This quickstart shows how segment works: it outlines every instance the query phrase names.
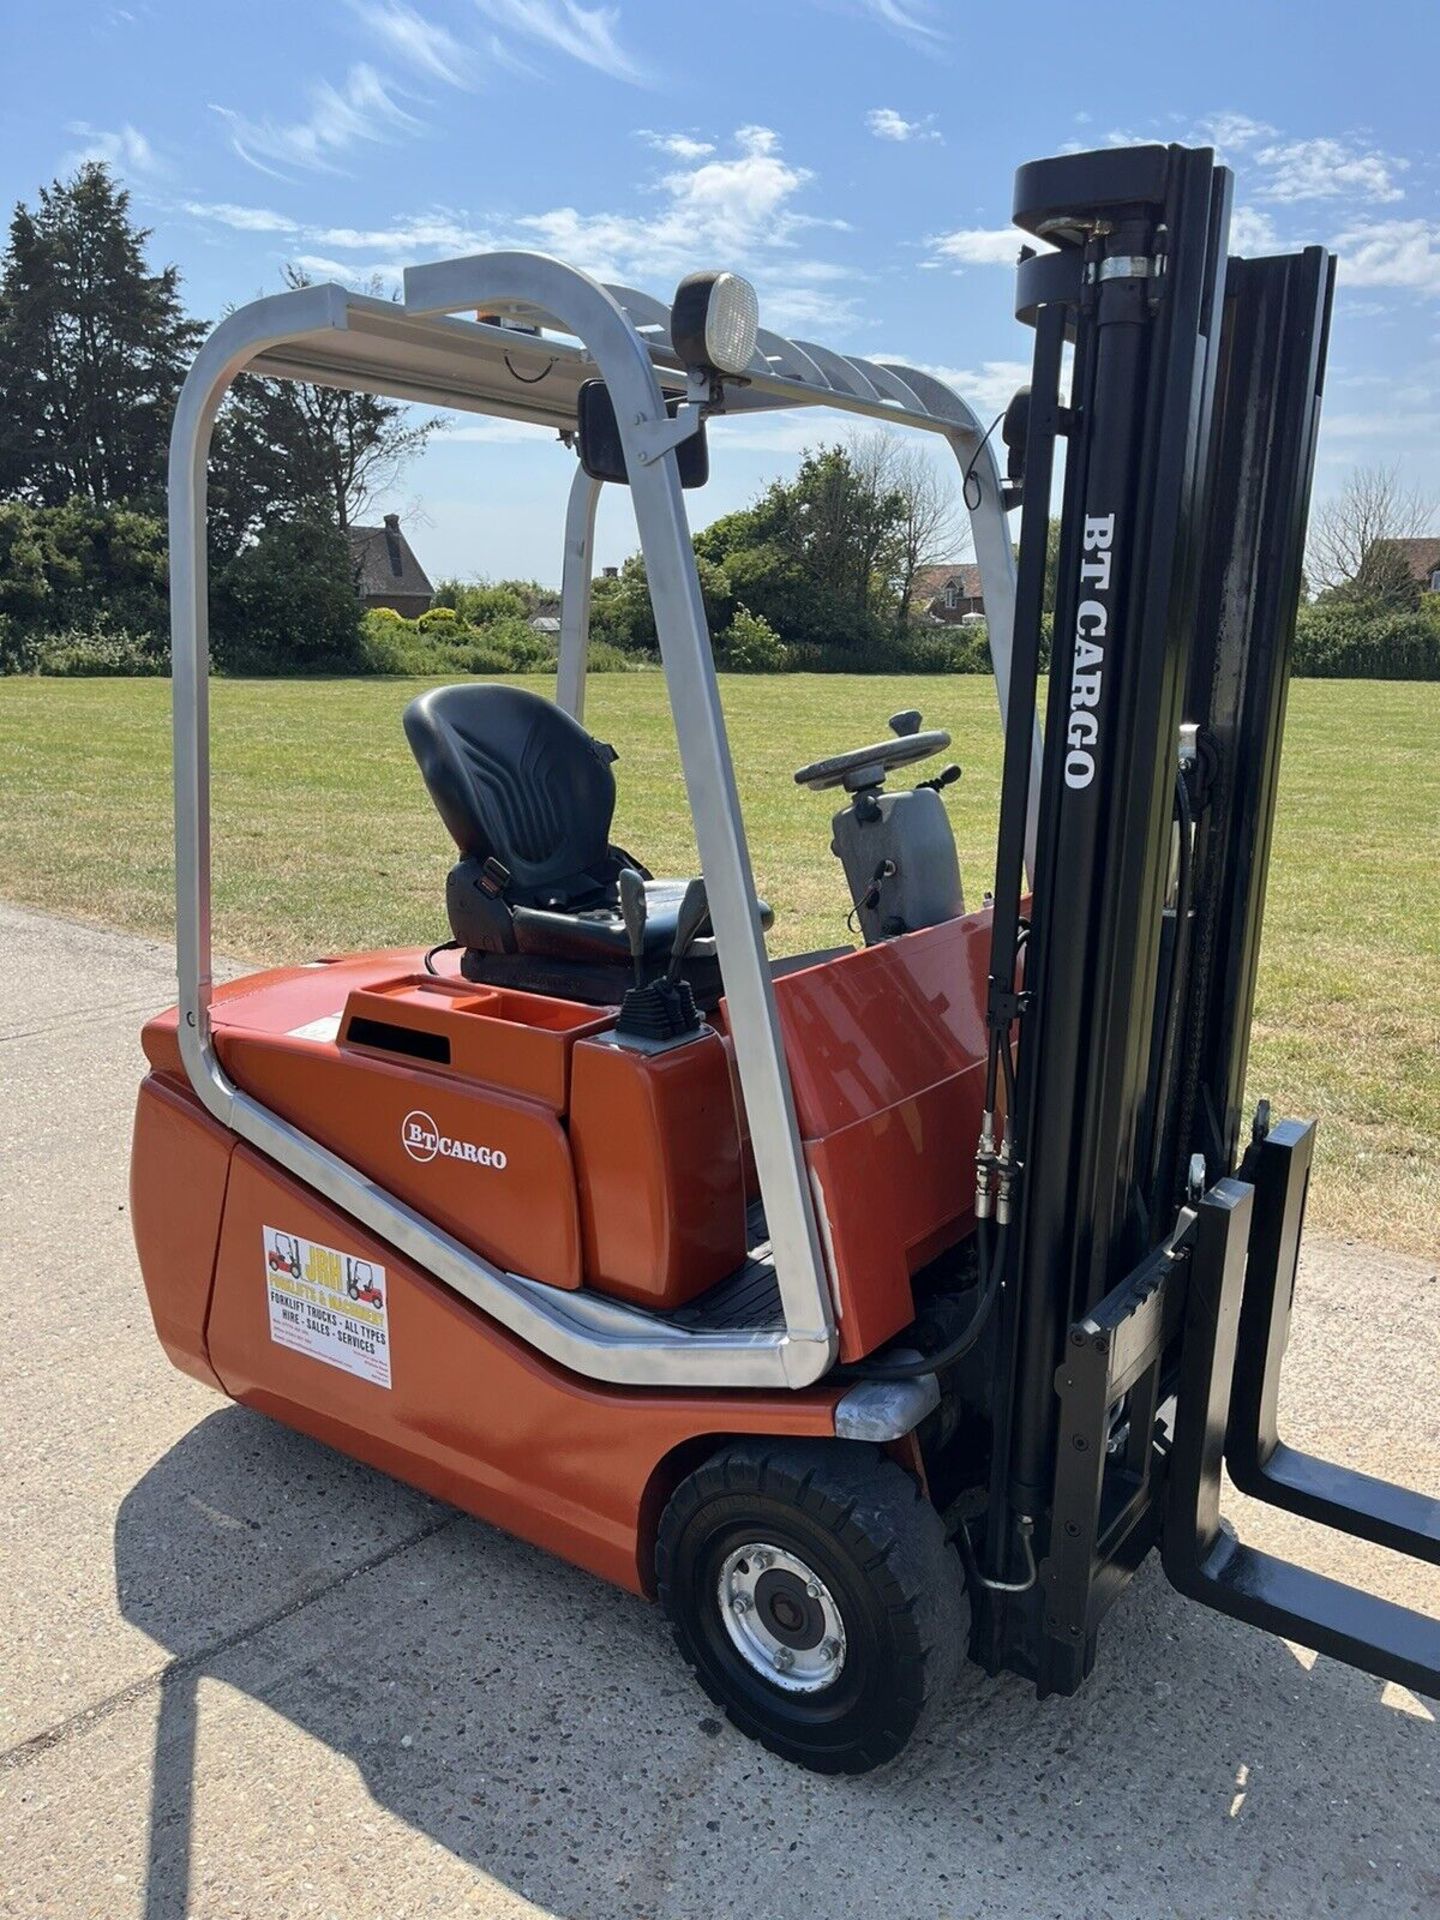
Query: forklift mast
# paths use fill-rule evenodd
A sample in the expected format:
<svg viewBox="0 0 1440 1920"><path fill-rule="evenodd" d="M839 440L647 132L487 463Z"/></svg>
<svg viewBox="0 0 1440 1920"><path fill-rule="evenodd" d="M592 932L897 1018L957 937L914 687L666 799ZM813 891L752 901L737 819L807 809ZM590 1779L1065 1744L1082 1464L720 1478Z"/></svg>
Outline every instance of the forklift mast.
<svg viewBox="0 0 1440 1920"><path fill-rule="evenodd" d="M1226 258L1232 180L1208 150L1153 146L1044 159L1017 173L1014 221L1046 247L1021 253L1016 311L1036 329L1031 390L1011 458L1023 502L989 987L992 1086L1005 1073L1003 1144L981 1137L979 1214L1001 1274L990 1499L972 1543L976 1657L1033 1677L1040 1692L1073 1692L1092 1666L1099 1620L1157 1541L1172 1581L1196 1598L1426 1691L1440 1691L1440 1631L1433 1622L1249 1550L1218 1527L1220 1455L1247 1492L1431 1561L1440 1557L1438 1504L1294 1453L1279 1441L1274 1418L1314 1127L1243 1125L1247 1052L1335 262L1321 249L1252 262ZM1052 477L1063 444L1062 512L1036 846L1027 926L1024 861Z"/></svg>

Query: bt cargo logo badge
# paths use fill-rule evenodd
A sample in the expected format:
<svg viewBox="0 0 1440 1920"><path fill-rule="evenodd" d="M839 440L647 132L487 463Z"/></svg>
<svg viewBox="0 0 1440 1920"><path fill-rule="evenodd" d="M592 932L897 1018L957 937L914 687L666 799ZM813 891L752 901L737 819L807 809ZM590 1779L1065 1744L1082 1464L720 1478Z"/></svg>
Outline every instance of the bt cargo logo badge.
<svg viewBox="0 0 1440 1920"><path fill-rule="evenodd" d="M507 1154L502 1150L442 1134L431 1116L422 1110L411 1110L401 1123L402 1144L407 1154L418 1163L427 1163L438 1157L461 1161L502 1171L507 1166Z"/></svg>
<svg viewBox="0 0 1440 1920"><path fill-rule="evenodd" d="M1100 749L1100 705L1111 609L1110 598L1116 515L1085 516L1080 572L1082 593L1088 594L1077 609L1064 777L1067 787L1080 790L1091 785L1096 776L1096 757Z"/></svg>

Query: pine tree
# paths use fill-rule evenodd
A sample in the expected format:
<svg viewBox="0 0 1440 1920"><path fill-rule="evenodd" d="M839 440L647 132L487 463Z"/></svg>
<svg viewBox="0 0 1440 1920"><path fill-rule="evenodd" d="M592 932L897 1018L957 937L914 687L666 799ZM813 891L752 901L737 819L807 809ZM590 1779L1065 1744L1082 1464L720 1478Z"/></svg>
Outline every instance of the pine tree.
<svg viewBox="0 0 1440 1920"><path fill-rule="evenodd" d="M167 440L175 398L205 326L182 315L177 268L150 273L143 252L151 233L131 223L129 195L100 163L87 163L72 178L41 190L38 211L17 204L0 270L0 493L56 506L78 495L97 506L158 501L163 494Z"/></svg>

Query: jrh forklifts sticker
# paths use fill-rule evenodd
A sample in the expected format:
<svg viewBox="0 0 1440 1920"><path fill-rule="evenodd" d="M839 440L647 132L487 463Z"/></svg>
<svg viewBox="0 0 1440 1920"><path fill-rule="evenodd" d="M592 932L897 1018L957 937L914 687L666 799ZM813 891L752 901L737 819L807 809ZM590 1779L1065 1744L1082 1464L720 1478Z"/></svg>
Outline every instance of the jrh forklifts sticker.
<svg viewBox="0 0 1440 1920"><path fill-rule="evenodd" d="M263 1230L270 1336L278 1344L389 1390L391 1384L387 1281L384 1266L311 1241L300 1235L266 1226ZM297 1248L299 1272L295 1270L294 1258Z"/></svg>

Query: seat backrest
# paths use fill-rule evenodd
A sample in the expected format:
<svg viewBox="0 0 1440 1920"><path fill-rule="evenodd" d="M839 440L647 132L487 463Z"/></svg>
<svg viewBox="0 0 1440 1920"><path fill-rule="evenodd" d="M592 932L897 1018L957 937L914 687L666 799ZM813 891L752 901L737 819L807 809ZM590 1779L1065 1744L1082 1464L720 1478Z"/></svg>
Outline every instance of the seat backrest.
<svg viewBox="0 0 1440 1920"><path fill-rule="evenodd" d="M432 689L415 699L404 712L404 729L436 808L462 853L480 860L493 857L510 870L513 900L584 890L583 876L606 861L615 800L614 749L600 742L552 702L526 689L483 682Z"/></svg>

